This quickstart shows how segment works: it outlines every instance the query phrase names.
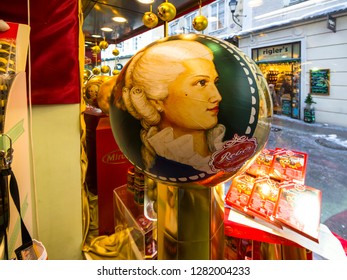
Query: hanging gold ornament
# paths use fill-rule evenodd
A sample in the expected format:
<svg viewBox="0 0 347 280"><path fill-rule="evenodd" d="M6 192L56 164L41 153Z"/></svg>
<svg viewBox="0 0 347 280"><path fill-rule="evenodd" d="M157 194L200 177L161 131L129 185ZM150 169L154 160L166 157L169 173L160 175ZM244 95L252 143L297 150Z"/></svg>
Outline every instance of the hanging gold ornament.
<svg viewBox="0 0 347 280"><path fill-rule="evenodd" d="M102 41L100 41L99 45L100 49L104 50L108 48L108 42L104 40Z"/></svg>
<svg viewBox="0 0 347 280"><path fill-rule="evenodd" d="M206 17L202 15L198 15L200 16L195 17L193 20L192 24L194 29L198 31L202 31L206 29L208 25L208 21Z"/></svg>
<svg viewBox="0 0 347 280"><path fill-rule="evenodd" d="M92 71L88 69L84 69L83 79L85 83L86 82L87 82L89 78L92 74Z"/></svg>
<svg viewBox="0 0 347 280"><path fill-rule="evenodd" d="M112 53L114 56L118 56L120 52L119 51L118 49L114 49L112 52Z"/></svg>
<svg viewBox="0 0 347 280"><path fill-rule="evenodd" d="M106 65L102 65L104 66L101 66L101 72L104 74L109 73L111 69L110 70L110 66Z"/></svg>
<svg viewBox="0 0 347 280"><path fill-rule="evenodd" d="M176 9L174 5L172 3L168 2L163 2L165 3L160 4L157 9L158 11L158 16L161 20L166 21L170 21L175 18L176 14Z"/></svg>
<svg viewBox="0 0 347 280"><path fill-rule="evenodd" d="M150 5L150 11L145 13L143 16L142 20L144 25L149 28L153 28L157 26L158 22L158 18L156 14L152 12L152 5Z"/></svg>
<svg viewBox="0 0 347 280"><path fill-rule="evenodd" d="M199 2L199 15L194 18L192 22L193 28L198 31L202 31L206 29L208 25L208 19L204 16L202 14L201 9L201 0Z"/></svg>
<svg viewBox="0 0 347 280"><path fill-rule="evenodd" d="M158 18L157 15L152 12L145 12L142 19L144 25L149 28L153 28L157 26L158 22Z"/></svg>
<svg viewBox="0 0 347 280"><path fill-rule="evenodd" d="M95 66L92 70L92 73L95 75L99 75L101 72L100 68L96 67Z"/></svg>
<svg viewBox="0 0 347 280"><path fill-rule="evenodd" d="M89 76L84 73L83 78L83 83L86 83L87 82L89 77L87 77Z"/></svg>
<svg viewBox="0 0 347 280"><path fill-rule="evenodd" d="M97 45L93 46L91 49L92 53L97 54L99 54L101 51L100 47Z"/></svg>
<svg viewBox="0 0 347 280"><path fill-rule="evenodd" d="M121 72L119 70L115 69L112 71L112 75L117 75Z"/></svg>

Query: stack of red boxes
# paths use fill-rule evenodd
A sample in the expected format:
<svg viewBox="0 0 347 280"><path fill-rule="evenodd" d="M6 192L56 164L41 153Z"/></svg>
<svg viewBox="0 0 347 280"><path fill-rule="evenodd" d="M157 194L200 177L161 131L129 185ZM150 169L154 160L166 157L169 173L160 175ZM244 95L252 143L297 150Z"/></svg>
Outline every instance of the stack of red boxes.
<svg viewBox="0 0 347 280"><path fill-rule="evenodd" d="M96 129L96 156L97 178L98 211L99 229L99 235L109 235L115 232L114 226L113 193L114 189L122 186L127 183L127 171L132 166L131 164L120 150L115 140L111 129L109 117L101 118Z"/></svg>
<svg viewBox="0 0 347 280"><path fill-rule="evenodd" d="M278 148L274 150L268 150L264 149L251 166L243 173L233 178L226 197L226 205L252 219L257 220L277 229L288 228L318 243L321 208L321 191L305 185L305 180L307 157L306 153ZM225 224L226 240L226 258L233 259L312 259L312 253L295 243L268 233L230 221L227 215ZM307 206L310 211L308 217ZM225 212L229 215L229 208Z"/></svg>

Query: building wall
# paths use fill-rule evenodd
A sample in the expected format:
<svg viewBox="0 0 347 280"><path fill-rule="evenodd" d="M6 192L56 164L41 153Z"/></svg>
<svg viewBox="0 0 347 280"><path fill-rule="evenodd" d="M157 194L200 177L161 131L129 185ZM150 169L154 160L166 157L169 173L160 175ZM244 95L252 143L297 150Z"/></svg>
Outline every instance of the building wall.
<svg viewBox="0 0 347 280"><path fill-rule="evenodd" d="M72 104L70 105L59 105L33 106L32 115L33 153L36 190L36 205L38 225L38 236L34 236L45 245L49 260L74 260L82 259L82 253L81 249L82 241L82 204L81 193L80 136L80 104Z"/></svg>
<svg viewBox="0 0 347 280"><path fill-rule="evenodd" d="M306 65L305 69L307 77L305 86L306 92L309 92L309 70L315 68L330 69L330 94L327 96L315 95L314 100L318 103L315 105L316 111L316 121L321 122L347 126L347 68L346 69L347 61L347 15L337 18L337 29L336 34L326 28L326 19L313 24L305 25L306 43Z"/></svg>

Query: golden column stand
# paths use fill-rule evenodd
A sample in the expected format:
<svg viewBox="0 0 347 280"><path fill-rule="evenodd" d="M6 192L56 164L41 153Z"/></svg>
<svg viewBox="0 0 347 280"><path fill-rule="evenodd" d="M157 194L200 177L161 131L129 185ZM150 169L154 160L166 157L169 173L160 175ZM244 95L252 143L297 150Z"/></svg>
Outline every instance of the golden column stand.
<svg viewBox="0 0 347 280"><path fill-rule="evenodd" d="M158 260L215 260L224 258L224 203L223 199L224 189L223 183L214 187L207 187L196 185L173 186L157 183L158 197L158 214L157 218L158 234Z"/></svg>

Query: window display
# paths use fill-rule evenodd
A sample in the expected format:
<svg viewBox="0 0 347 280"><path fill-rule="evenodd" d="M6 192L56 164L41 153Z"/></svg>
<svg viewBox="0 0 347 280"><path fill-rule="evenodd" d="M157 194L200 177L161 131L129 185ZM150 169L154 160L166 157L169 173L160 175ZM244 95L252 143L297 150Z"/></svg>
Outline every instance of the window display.
<svg viewBox="0 0 347 280"><path fill-rule="evenodd" d="M277 63L273 62L270 63L259 63L258 65L262 72L266 77L268 84L274 87L274 90L276 98L274 104L274 114L282 114L296 119L300 119L300 97L301 99L300 90L300 62L279 62Z"/></svg>

